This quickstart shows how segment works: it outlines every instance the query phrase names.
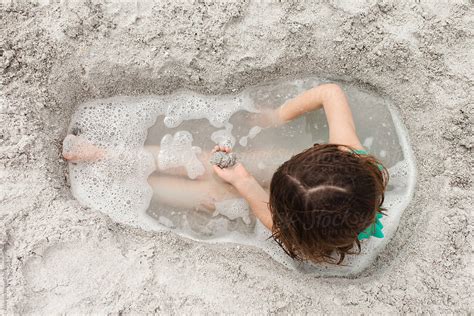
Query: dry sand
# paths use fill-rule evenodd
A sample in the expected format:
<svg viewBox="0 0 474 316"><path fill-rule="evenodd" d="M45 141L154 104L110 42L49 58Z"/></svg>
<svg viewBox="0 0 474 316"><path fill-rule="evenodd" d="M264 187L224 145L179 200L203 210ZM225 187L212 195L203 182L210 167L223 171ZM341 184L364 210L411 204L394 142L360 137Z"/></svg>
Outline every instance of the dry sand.
<svg viewBox="0 0 474 316"><path fill-rule="evenodd" d="M236 313L304 313L473 312L473 286L472 255L473 241L472 190L474 12L472 1L307 1L199 1L121 2L105 4L58 1L50 5L12 4L4 0L0 13L0 250L1 285L0 306L7 313L95 312ZM61 144L75 106L84 100L119 95L164 94L182 86L206 93L228 93L266 80L308 75L353 82L391 98L407 127L417 161L418 179L415 196L402 218L397 234L371 267L356 278L326 278L287 270L261 251L249 247L222 244L212 246L184 239L172 233L152 233L115 223L106 216L80 206L69 191L66 164L60 157Z"/></svg>

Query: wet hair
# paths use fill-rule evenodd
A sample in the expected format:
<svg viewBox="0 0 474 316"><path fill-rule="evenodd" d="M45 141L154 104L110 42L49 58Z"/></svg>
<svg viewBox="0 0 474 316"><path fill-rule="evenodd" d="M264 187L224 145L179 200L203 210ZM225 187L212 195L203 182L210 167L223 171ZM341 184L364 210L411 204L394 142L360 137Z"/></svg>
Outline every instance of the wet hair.
<svg viewBox="0 0 474 316"><path fill-rule="evenodd" d="M380 161L370 155L357 154L349 146L333 144L315 144L314 146L294 156L280 166L271 179L269 207L271 211L273 223L272 236L290 257L299 260L307 260L317 263L324 262L341 264L347 254L360 253L360 243L357 235L374 223L377 213L385 211L381 206L384 199L384 193L388 180L388 171L383 167L379 170Z"/></svg>

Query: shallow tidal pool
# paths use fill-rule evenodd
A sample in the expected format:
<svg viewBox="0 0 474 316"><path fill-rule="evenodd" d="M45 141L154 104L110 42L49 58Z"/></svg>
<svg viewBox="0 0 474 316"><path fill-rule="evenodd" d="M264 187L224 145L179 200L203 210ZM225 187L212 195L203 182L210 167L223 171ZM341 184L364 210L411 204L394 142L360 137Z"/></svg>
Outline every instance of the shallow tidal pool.
<svg viewBox="0 0 474 316"><path fill-rule="evenodd" d="M341 84L348 96L356 124L358 135L366 149L381 160L389 170L390 180L384 202L387 215L382 218L385 239L371 238L362 242L362 254L348 257L343 266L317 265L295 263L269 238L270 234L252 215L245 201L223 187L219 194L211 194L211 201L187 188L187 183L200 189L216 180L211 174L207 155L216 144L227 142L233 144L233 150L244 164L267 187L274 170L293 155L317 143L327 142L328 130L324 111L309 113L279 128L261 128L257 111L263 108L275 108L308 89L325 81L317 78L306 78L295 80L281 80L250 87L232 95L204 95L187 90L178 90L171 94L136 97L118 96L106 99L92 100L78 106L72 118L69 133L80 130L80 137L106 151L106 156L98 160L69 164L72 194L81 204L106 214L116 221L150 230L170 230L182 236L205 242L230 242L259 247L279 262L288 267L328 275L349 275L358 273L368 266L389 241L397 229L400 217L412 197L415 181L415 165L405 129L390 101L377 94L349 84ZM180 202L173 206L167 201L171 197Z"/></svg>

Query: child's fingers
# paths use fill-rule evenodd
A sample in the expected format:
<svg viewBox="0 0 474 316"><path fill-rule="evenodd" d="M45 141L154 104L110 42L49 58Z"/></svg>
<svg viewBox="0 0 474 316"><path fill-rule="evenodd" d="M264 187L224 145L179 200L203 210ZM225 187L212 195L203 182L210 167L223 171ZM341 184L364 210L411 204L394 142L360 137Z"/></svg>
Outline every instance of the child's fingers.
<svg viewBox="0 0 474 316"><path fill-rule="evenodd" d="M232 151L232 148L230 147L223 146L217 145L213 148L212 152L215 152L220 151L228 153Z"/></svg>
<svg viewBox="0 0 474 316"><path fill-rule="evenodd" d="M220 176L222 171L222 170L219 166L215 165L213 165L213 168L214 172Z"/></svg>

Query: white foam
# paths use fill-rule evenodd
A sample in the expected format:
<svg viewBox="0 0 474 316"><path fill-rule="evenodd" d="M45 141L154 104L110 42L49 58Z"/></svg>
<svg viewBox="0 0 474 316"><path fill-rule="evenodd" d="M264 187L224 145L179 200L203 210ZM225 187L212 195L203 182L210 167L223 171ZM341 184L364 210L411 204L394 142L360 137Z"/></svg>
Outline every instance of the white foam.
<svg viewBox="0 0 474 316"><path fill-rule="evenodd" d="M262 130L263 129L259 126L255 126L250 129L248 134L247 135L240 138L239 143L240 145L244 147L247 146L248 142L248 139L252 139L256 137Z"/></svg>
<svg viewBox="0 0 474 316"><path fill-rule="evenodd" d="M160 107L141 98L113 98L88 102L79 106L72 119L70 129L80 130L80 140L89 142L105 151L107 156L99 161L78 163L69 163L69 170L72 192L81 204L95 209L112 216L117 221L139 225L138 214L146 210L152 195L152 191L147 182L148 177L154 169L154 158L142 147L146 137L146 129L154 123ZM66 151L71 145L67 137L65 143Z"/></svg>
<svg viewBox="0 0 474 316"><path fill-rule="evenodd" d="M212 133L211 136L211 140L215 143L220 146L229 147L233 148L236 142L236 139L232 134L233 125L227 122L225 124L225 129L218 130Z"/></svg>
<svg viewBox="0 0 474 316"><path fill-rule="evenodd" d="M212 126L220 128L228 121L232 114L240 110L252 110L252 105L246 97L240 95L234 96L206 96L198 94L191 94L186 91L182 91L165 98L165 102L168 104L164 120L165 125L170 128L179 126L184 120L207 119Z"/></svg>
<svg viewBox="0 0 474 316"><path fill-rule="evenodd" d="M239 140L239 144L244 147L246 147L248 143L248 137L246 136L242 137Z"/></svg>
<svg viewBox="0 0 474 316"><path fill-rule="evenodd" d="M245 199L239 198L235 199L229 199L218 202L215 203L216 210L214 216L219 214L225 216L231 220L234 220L238 218L241 218L245 224L249 225L251 223L249 206Z"/></svg>
<svg viewBox="0 0 474 316"><path fill-rule="evenodd" d="M255 126L253 127L249 130L248 137L251 139L255 138L262 130L263 129L259 126Z"/></svg>
<svg viewBox="0 0 474 316"><path fill-rule="evenodd" d="M190 179L194 179L204 174L205 170L204 166L197 156L197 155L201 153L201 149L196 146L192 146L193 138L191 134L187 131L177 131L174 135L168 134L163 137L161 141L160 151L158 157L158 165L160 170L165 170L173 168L181 167L185 168Z"/></svg>

